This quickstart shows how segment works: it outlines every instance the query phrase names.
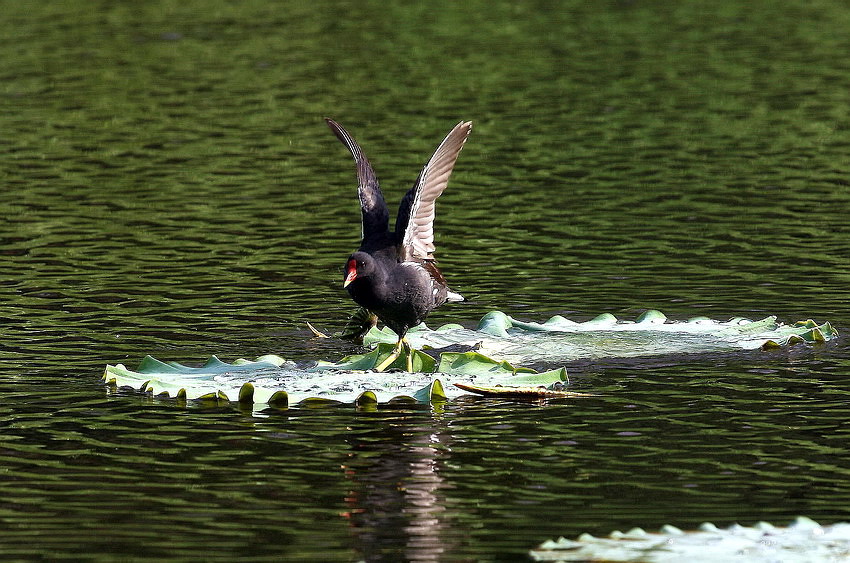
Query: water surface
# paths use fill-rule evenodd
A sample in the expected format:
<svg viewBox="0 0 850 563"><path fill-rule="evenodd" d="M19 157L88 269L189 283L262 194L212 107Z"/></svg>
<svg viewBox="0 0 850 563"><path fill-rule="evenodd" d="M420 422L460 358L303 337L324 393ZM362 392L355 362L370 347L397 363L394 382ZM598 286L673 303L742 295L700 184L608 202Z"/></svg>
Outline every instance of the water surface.
<svg viewBox="0 0 850 563"><path fill-rule="evenodd" d="M597 395L580 401L527 404L468 398L433 409L294 409L257 416L235 409L185 409L126 391L108 392L97 383L105 363L135 363L146 354L187 363L276 353L292 359L337 358L354 348L341 342L310 340L306 319L331 332L342 328L353 306L340 286L343 260L359 241L359 213L351 158L321 121L333 115L356 136L374 165L390 202L397 202L443 135L461 118L476 122L438 211L437 248L443 273L470 302L441 308L428 323L474 322L492 308L532 321L557 313L582 321L606 311L627 319L653 307L678 320L694 316L828 320L847 330L850 109L850 14L840 2L788 5L728 2L436 3L411 8L374 3L163 2L4 4L0 35L0 289L2 328L0 375L0 551L18 560L513 561L546 538L626 527L789 520L803 514L825 523L848 519L848 355L843 344L762 354L570 366L574 387Z"/></svg>

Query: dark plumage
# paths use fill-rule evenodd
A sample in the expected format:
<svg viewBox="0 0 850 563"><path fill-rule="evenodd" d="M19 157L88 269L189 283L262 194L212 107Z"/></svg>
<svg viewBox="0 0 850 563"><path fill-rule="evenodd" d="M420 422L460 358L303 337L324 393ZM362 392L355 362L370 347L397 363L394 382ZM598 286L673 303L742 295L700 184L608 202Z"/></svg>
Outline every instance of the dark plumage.
<svg viewBox="0 0 850 563"><path fill-rule="evenodd" d="M357 167L358 191L362 213L362 240L359 249L350 256L346 264L344 285L355 302L372 312L399 336L395 353L378 367L380 372L397 358L406 342L404 337L408 329L422 322L433 309L448 301L462 301L463 297L449 290L434 261L433 224L435 213L435 201L444 191L458 155L472 127L472 122L461 122L450 131L423 169L412 188L407 192L400 204L394 232L389 230L389 213L372 167L359 146L343 127L331 119L326 119L328 125L353 155ZM408 354L408 370L412 369Z"/></svg>

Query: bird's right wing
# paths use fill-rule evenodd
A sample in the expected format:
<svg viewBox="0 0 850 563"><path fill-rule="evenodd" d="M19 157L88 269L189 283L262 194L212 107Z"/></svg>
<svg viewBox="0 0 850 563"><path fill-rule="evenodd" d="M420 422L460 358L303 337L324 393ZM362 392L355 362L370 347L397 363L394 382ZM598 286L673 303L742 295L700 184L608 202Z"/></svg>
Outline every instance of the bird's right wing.
<svg viewBox="0 0 850 563"><path fill-rule="evenodd" d="M363 242L373 237L385 234L388 230L388 224L389 216L387 207L374 172L368 160L357 143L343 127L330 118L325 118L328 125L338 138L350 151L356 163L358 179L358 192L362 214L362 230Z"/></svg>

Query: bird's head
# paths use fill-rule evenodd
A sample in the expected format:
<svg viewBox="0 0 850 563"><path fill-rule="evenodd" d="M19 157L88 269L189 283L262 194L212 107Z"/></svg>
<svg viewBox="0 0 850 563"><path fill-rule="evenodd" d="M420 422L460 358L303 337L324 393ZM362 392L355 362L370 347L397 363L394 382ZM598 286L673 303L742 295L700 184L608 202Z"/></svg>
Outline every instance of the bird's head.
<svg viewBox="0 0 850 563"><path fill-rule="evenodd" d="M362 279L370 276L375 267L373 257L366 253L358 251L352 254L347 261L344 272L344 280L343 285L344 289L357 279Z"/></svg>

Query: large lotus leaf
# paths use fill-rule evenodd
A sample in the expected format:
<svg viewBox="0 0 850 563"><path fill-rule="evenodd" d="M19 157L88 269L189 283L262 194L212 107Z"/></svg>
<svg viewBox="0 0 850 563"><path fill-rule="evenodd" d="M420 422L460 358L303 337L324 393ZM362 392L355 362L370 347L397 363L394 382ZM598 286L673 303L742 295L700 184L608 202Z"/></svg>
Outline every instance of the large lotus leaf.
<svg viewBox="0 0 850 563"><path fill-rule="evenodd" d="M438 365L432 356L414 350L414 367L420 370L414 373L398 372L377 373L372 371L394 348L388 344L381 344L368 353L346 357L337 363L323 362L308 368L302 368L277 356L264 356L254 361L240 359L229 365L213 356L201 367L191 367L172 362L162 362L149 356L143 359L136 370L131 370L120 364L107 366L103 378L105 382L121 387L130 387L152 395L221 402L238 401L244 404L284 406L295 404L308 407L336 402L353 403L365 408L383 402L437 403L468 392L453 385L444 387L441 380L464 384L471 390L500 386L504 389L521 388L520 396L533 395L535 387L546 391L545 397L580 395L560 390L567 378L565 369L539 373L525 369L517 369L506 362L499 362L477 353L459 354L443 354Z"/></svg>
<svg viewBox="0 0 850 563"><path fill-rule="evenodd" d="M847 560L850 549L850 524L844 522L823 527L808 518L800 517L787 527L776 527L763 521L751 527L735 525L722 530L709 523L701 525L699 530L686 532L672 526L664 526L659 533L648 533L637 527L625 533L616 530L605 539L583 534L576 540L559 539L547 541L529 553L534 561L564 562L591 561L661 563L725 563L729 562L752 563L822 563Z"/></svg>
<svg viewBox="0 0 850 563"><path fill-rule="evenodd" d="M668 322L664 314L651 310L632 322L620 321L608 313L581 324L556 315L543 323L522 322L497 311L486 314L475 330L449 324L434 331L421 325L407 334L414 348L438 348L459 344L477 348L477 352L443 352L436 361L429 355L416 350L412 359L415 373L398 372L380 373L370 372L390 354L397 337L388 329L371 329L365 342L377 343L374 349L364 354L350 356L336 363L322 362L305 369L274 355L264 356L254 361L238 360L231 365L213 357L202 367L190 367L146 357L135 372L121 365L107 366L103 380L121 386L128 386L157 395L219 402L237 400L246 404L283 406L293 402L308 406L333 402L353 402L363 407L383 401L440 401L467 392L532 398L540 386L546 389L545 397L578 395L561 390L567 374L563 369L540 373L513 365L527 363L556 363L585 359L735 351L787 345L797 342L824 342L838 336L830 325L807 321L789 325L779 324L773 316L757 321L738 318L723 322L698 317L685 322ZM405 368L405 358L398 358L390 367ZM454 385L443 386L440 380L463 386L463 391Z"/></svg>
<svg viewBox="0 0 850 563"><path fill-rule="evenodd" d="M723 322L700 317L681 322L671 322L659 311L648 311L633 321L622 321L610 314L604 314L585 322L576 322L557 315L542 323L519 321L497 310L484 316L475 330L456 325L448 325L432 330L422 325L408 332L407 338L415 348L430 347L439 348L459 344L478 347L479 352L489 357L518 364L543 363L558 363L606 358L631 358L675 354L694 354L739 351L790 345L800 342L814 343L827 341L837 337L837 333L829 323L818 324L810 320L787 325L779 323L773 315L757 321L739 318ZM388 327L381 330L374 328L365 336L364 343L395 342L396 337Z"/></svg>

